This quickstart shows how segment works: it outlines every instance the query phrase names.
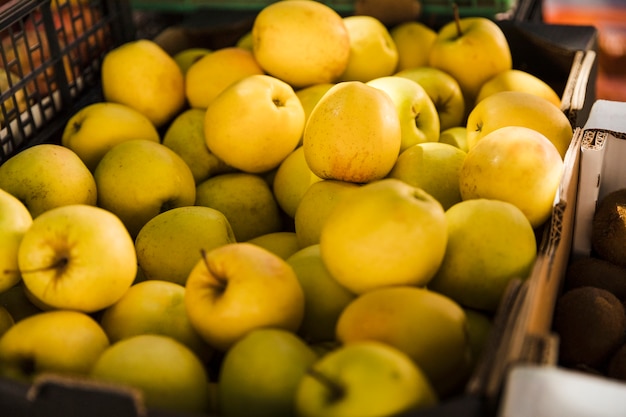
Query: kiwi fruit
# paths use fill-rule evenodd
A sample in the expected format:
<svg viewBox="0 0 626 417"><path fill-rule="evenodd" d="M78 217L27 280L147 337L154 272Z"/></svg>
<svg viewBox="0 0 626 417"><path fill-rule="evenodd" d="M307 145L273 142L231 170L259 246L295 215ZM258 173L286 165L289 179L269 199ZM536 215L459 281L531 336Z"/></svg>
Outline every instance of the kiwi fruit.
<svg viewBox="0 0 626 417"><path fill-rule="evenodd" d="M608 358L626 341L626 314L624 306L620 300L610 292L604 289L588 286L582 286L562 293L556 301L553 326L560 339L559 352L560 362L565 366L575 367L586 366L598 369L604 366Z"/></svg>
<svg viewBox="0 0 626 417"><path fill-rule="evenodd" d="M620 266L626 267L626 188L611 192L604 196L598 203L592 220L591 235L591 245L594 252L601 258Z"/></svg>
<svg viewBox="0 0 626 417"><path fill-rule="evenodd" d="M590 256L575 259L569 264L564 276L564 291L575 288L585 286L591 286L604 289L609 291L622 301L626 300L626 268L600 258Z"/></svg>

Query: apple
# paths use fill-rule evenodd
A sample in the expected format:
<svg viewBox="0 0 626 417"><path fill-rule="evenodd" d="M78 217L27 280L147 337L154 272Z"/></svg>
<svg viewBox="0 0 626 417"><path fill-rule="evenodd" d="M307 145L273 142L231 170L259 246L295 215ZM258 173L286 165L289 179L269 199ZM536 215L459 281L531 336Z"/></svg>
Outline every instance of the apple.
<svg viewBox="0 0 626 417"><path fill-rule="evenodd" d="M286 261L269 251L253 244L242 242L225 245L208 252L192 271L186 283L185 304L189 319L202 338L211 346L220 351L225 351L252 330L261 327L273 327L295 332L300 326L304 313L304 295L295 272Z"/></svg>
<svg viewBox="0 0 626 417"><path fill-rule="evenodd" d="M99 206L117 215L127 227L132 237L135 238L140 229L151 219L160 213L176 207L193 205L195 201L196 186L192 172L181 157L165 145L142 139L126 141L116 145L104 155L94 172L94 177L97 185Z"/></svg>
<svg viewBox="0 0 626 417"><path fill-rule="evenodd" d="M424 372L404 353L393 346L375 341L359 341L342 346L328 353L315 362L301 381L296 391L295 402L296 415L300 417L335 417L351 415L365 417L400 415L432 407L439 403L438 397Z"/></svg>
<svg viewBox="0 0 626 417"><path fill-rule="evenodd" d="M335 327L339 316L343 310L356 296L340 284L329 272L322 260L319 244L314 244L299 250L286 259L288 264L293 268L303 289L305 300L305 308L303 320L298 333L309 344L328 342L335 340Z"/></svg>
<svg viewBox="0 0 626 417"><path fill-rule="evenodd" d="M467 153L450 144L434 142L416 144L402 151L388 177L401 180L412 186L422 189L436 199L445 210L462 200L459 183L459 175Z"/></svg>
<svg viewBox="0 0 626 417"><path fill-rule="evenodd" d="M464 308L467 318L470 342L470 346L472 353L472 368L477 365L478 362L482 357L486 349L495 327L494 322L495 318L494 315L487 312L468 308Z"/></svg>
<svg viewBox="0 0 626 417"><path fill-rule="evenodd" d="M322 180L311 185L303 195L295 213L294 220L294 226L297 239L300 247L302 248L319 243L322 226L325 222L329 214L344 194L360 187L360 185L351 182L332 180Z"/></svg>
<svg viewBox="0 0 626 417"><path fill-rule="evenodd" d="M163 136L162 144L174 151L183 159L190 169L197 184L214 175L221 173L235 171L235 169L229 166L212 153L211 153L206 144L204 133L204 124L205 110L195 108L191 108L184 111L177 116L168 127Z"/></svg>
<svg viewBox="0 0 626 417"><path fill-rule="evenodd" d="M305 158L312 172L320 178L360 183L365 183L383 178L390 171L398 156L402 140L401 122L393 100L383 91L359 81L346 81L334 85L319 101L309 116L304 132L303 143Z"/></svg>
<svg viewBox="0 0 626 417"><path fill-rule="evenodd" d="M293 403L296 390L301 379L310 367L317 359L316 353L299 337L289 330L270 328L260 328L251 331L233 345L226 353L220 367L218 381L218 402L221 415L232 417L243 417L256 416L260 417L295 416Z"/></svg>
<svg viewBox="0 0 626 417"><path fill-rule="evenodd" d="M239 37L235 43L235 46L251 51L253 51L253 39L252 32L253 31L249 30Z"/></svg>
<svg viewBox="0 0 626 417"><path fill-rule="evenodd" d="M212 350L203 340L195 330L188 319L184 303L185 286L168 281L156 280L148 280L133 284L119 300L102 311L99 322L112 343L138 335L145 334L157 334L171 337L191 349L201 360L206 361L211 357Z"/></svg>
<svg viewBox="0 0 626 417"><path fill-rule="evenodd" d="M408 20L390 27L390 34L395 44L398 51L398 63L395 71L402 71L406 69L422 67L427 66L431 48L437 36L437 32L433 29L420 21L412 20Z"/></svg>
<svg viewBox="0 0 626 417"><path fill-rule="evenodd" d="M14 321L17 322L25 318L44 311L37 307L28 297L26 293L24 283L20 280L18 283L0 293L0 306L7 309Z"/></svg>
<svg viewBox="0 0 626 417"><path fill-rule="evenodd" d="M156 42L148 39L138 39L127 42L108 51L104 57L101 67L101 79L104 101L121 103L136 109L147 116L158 129L172 120L186 106L185 82L183 73L174 58L170 55Z"/></svg>
<svg viewBox="0 0 626 417"><path fill-rule="evenodd" d="M227 164L242 171L252 173L263 173L277 167L297 146L301 139L305 121L305 114L301 103L291 86L277 78L267 75L251 75L231 85L212 101L206 111L204 125L206 143L210 151Z"/></svg>
<svg viewBox="0 0 626 417"><path fill-rule="evenodd" d="M254 244L270 251L285 260L300 249L296 234L294 231L279 231L258 236L246 242Z"/></svg>
<svg viewBox="0 0 626 417"><path fill-rule="evenodd" d="M338 320L336 331L336 338L346 346L356 342L372 340L388 344L408 355L426 375L440 398L445 398L448 392L450 381L457 381L459 370L464 370L471 359L471 352L469 344L467 317L462 307L449 297L422 287L400 285L375 289L360 295L345 308Z"/></svg>
<svg viewBox="0 0 626 417"><path fill-rule="evenodd" d="M176 63L177 63L183 74L186 77L188 69L195 63L203 57L212 52L212 50L207 48L197 47L189 47L191 48L186 48L173 54L172 56Z"/></svg>
<svg viewBox="0 0 626 417"><path fill-rule="evenodd" d="M542 134L530 128L518 126L506 126L491 132L483 137L468 152L459 173L459 186L462 199L486 198L506 201L513 204L521 210L528 219L533 228L537 228L546 222L551 215L555 197L563 175L564 163L556 147Z"/></svg>
<svg viewBox="0 0 626 417"><path fill-rule="evenodd" d="M211 177L197 185L195 205L209 207L219 211L224 214L232 228L236 241L243 242L268 233L283 231L280 210L269 184L260 175L242 172L234 172L221 174Z"/></svg>
<svg viewBox="0 0 626 417"><path fill-rule="evenodd" d="M82 108L72 115L66 124L62 134L61 141L62 145L74 151L91 171L93 172L103 155L116 144L131 139L145 139L160 143L160 136L156 128L148 118L142 113L133 108L123 104L104 102L96 102Z"/></svg>
<svg viewBox="0 0 626 417"><path fill-rule="evenodd" d="M469 150L473 147L487 134L499 128L509 126L520 126L533 129L543 134L552 142L559 152L563 159L573 137L573 129L567 115L549 101L532 93L517 91L502 91L491 95L477 103L468 116L467 125L467 138Z"/></svg>
<svg viewBox="0 0 626 417"><path fill-rule="evenodd" d="M33 220L31 214L23 203L13 195L0 188L0 294L14 286L21 281L21 277L18 267L18 250L24 233L30 228Z"/></svg>
<svg viewBox="0 0 626 417"><path fill-rule="evenodd" d="M434 104L439 116L440 124L440 132L455 126L464 125L466 114L466 103L459 83L449 74L439 69L433 67L425 66L423 67L409 68L395 73L396 76L404 77L412 80L422 86Z"/></svg>
<svg viewBox="0 0 626 417"><path fill-rule="evenodd" d="M537 248L534 230L523 212L512 204L504 201L482 198L462 201L446 211L446 218L448 222L448 244L445 257L437 273L428 285L430 289L446 295L465 307L493 313L497 310L505 290L511 280L527 278L536 258Z"/></svg>
<svg viewBox="0 0 626 417"><path fill-rule="evenodd" d="M475 104L492 94L503 91L521 91L530 93L544 98L553 103L559 110L561 106L561 99L553 88L540 78L528 72L517 69L511 69L502 72L494 76L485 82L480 89Z"/></svg>
<svg viewBox="0 0 626 417"><path fill-rule="evenodd" d="M93 318L82 312L66 310L42 312L18 321L5 332L0 338L0 375L9 378L29 382L42 373L49 372L68 375L84 375L88 374L92 366L109 345L108 339L104 331Z"/></svg>
<svg viewBox="0 0 626 417"><path fill-rule="evenodd" d="M335 82L345 69L350 56L350 43L349 34L343 19L334 9L323 3L304 0L292 0L287 2L281 1L266 5L255 17L252 28L253 53L261 66L266 72L284 81L296 89L316 84Z"/></svg>
<svg viewBox="0 0 626 417"><path fill-rule="evenodd" d="M319 83L306 87L295 90L296 94L300 100L304 110L305 110L305 119L307 120L312 110L319 101L324 94L335 84L333 83Z"/></svg>
<svg viewBox="0 0 626 417"><path fill-rule="evenodd" d="M306 161L303 146L299 146L281 162L276 171L272 181L272 190L279 206L289 217L294 218L296 210L303 195L311 184L323 180L313 173Z"/></svg>
<svg viewBox="0 0 626 417"><path fill-rule="evenodd" d="M459 84L463 93L466 106L474 103L480 89L485 82L497 74L512 68L512 56L507 39L501 28L491 19L479 16L459 18L456 7L454 20L445 24L438 30L437 37L431 48L429 59L429 66L442 70L452 76Z"/></svg>
<svg viewBox="0 0 626 417"><path fill-rule="evenodd" d="M466 153L469 149L467 141L467 127L463 125L464 126L455 126L444 130L440 133L439 140L440 143L444 143L452 145L460 149Z"/></svg>
<svg viewBox="0 0 626 417"><path fill-rule="evenodd" d="M1 306L0 307L0 339L5 332L15 324L15 321L11 315L11 314L5 307Z"/></svg>
<svg viewBox="0 0 626 417"><path fill-rule="evenodd" d="M364 185L348 194L332 209L322 227L320 237L321 258L331 274L342 285L354 293L359 294L381 287L396 285L426 285L434 275L442 261L446 248L446 223L443 207L436 199L421 189L394 178L387 178Z"/></svg>
<svg viewBox="0 0 626 417"><path fill-rule="evenodd" d="M24 234L18 253L18 264L25 287L32 296L47 306L58 309L68 309L92 313L107 307L117 301L131 286L137 271L137 260L132 238L119 218L112 213L101 208L87 205L70 205L49 210L33 220L31 227Z"/></svg>
<svg viewBox="0 0 626 417"><path fill-rule="evenodd" d="M143 274L145 279L168 281L179 284L184 286L190 272L201 257L201 250L208 250L236 241L235 235L225 215L221 212L213 208L202 206L186 206L174 208L159 214L148 221L140 230L135 239L135 248L137 255L137 263Z"/></svg>
<svg viewBox="0 0 626 417"><path fill-rule="evenodd" d="M144 405L149 409L181 413L203 413L209 409L209 377L202 363L191 350L183 344L168 336L153 334L143 334L124 339L112 344L98 357L88 375L94 380L128 387L141 391Z"/></svg>
<svg viewBox="0 0 626 417"><path fill-rule="evenodd" d="M201 57L189 68L185 75L185 92L187 100L191 108L206 109L211 102L223 91L229 86L238 81L251 75L265 74L263 70L258 63L251 51L233 46L231 47L223 47Z"/></svg>
<svg viewBox="0 0 626 417"><path fill-rule="evenodd" d="M0 188L11 194L24 203L34 219L45 211L61 206L73 204L81 204L96 205L97 199L96 183L92 174L77 154L73 151L61 145L44 143L32 146L12 156L0 166Z"/></svg>
<svg viewBox="0 0 626 417"><path fill-rule="evenodd" d="M9 121L18 116L23 112L27 110L28 106L25 89L16 89L12 97L5 99L2 103L3 112L0 112L0 126L5 127L5 122ZM20 77L12 71L7 71L0 67L0 91L6 92L10 89L15 88L14 86L20 81ZM9 117L9 119L5 121L5 112L9 115L14 112L13 117Z"/></svg>

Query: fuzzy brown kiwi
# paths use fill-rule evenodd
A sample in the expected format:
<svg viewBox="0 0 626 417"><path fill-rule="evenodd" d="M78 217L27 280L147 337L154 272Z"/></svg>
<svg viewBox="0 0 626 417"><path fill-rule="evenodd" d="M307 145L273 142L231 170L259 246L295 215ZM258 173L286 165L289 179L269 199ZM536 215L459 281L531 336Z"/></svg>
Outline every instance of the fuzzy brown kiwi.
<svg viewBox="0 0 626 417"><path fill-rule="evenodd" d="M608 194L601 199L598 204L592 220L591 241L592 248L598 257L621 266L626 267L626 189L619 189Z"/></svg>
<svg viewBox="0 0 626 417"><path fill-rule="evenodd" d="M565 274L564 283L564 291L575 288L585 286L591 286L607 290L614 294L619 300L626 300L626 268L596 257L583 257L574 260L569 264Z"/></svg>

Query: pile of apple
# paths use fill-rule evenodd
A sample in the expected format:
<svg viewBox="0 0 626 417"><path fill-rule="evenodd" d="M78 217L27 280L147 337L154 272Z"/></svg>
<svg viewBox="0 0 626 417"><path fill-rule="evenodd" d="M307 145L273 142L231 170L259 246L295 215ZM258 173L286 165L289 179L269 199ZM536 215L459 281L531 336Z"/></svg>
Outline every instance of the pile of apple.
<svg viewBox="0 0 626 417"><path fill-rule="evenodd" d="M527 278L537 255L536 232L550 217L572 131L555 91L531 74L512 69L511 51L499 26L486 18L457 18L436 32L413 20L389 28L371 15L341 16L323 3L305 0L273 2L259 13L251 29L236 45L213 51L196 47L171 56L152 40L135 40L109 52L102 65L103 101L81 109L68 122L59 144L40 144L24 150L0 165L0 375L29 382L47 372L137 388L150 408L228 416L386 416L431 407L462 391L482 352L502 295L511 280Z"/></svg>

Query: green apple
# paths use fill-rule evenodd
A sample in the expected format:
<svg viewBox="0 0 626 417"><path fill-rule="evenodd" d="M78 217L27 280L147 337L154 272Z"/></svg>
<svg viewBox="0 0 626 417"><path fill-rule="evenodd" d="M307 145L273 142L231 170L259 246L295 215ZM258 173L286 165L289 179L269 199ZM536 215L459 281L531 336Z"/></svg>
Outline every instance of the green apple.
<svg viewBox="0 0 626 417"><path fill-rule="evenodd" d="M440 125L439 116L436 107L424 88L416 82L407 78L392 75L371 80L367 84L386 92L393 101L400 119L402 136L400 152L417 143L434 142L438 140L440 132Z"/></svg>
<svg viewBox="0 0 626 417"><path fill-rule="evenodd" d="M459 174L467 153L450 144L435 142L415 144L408 148L400 154L388 177L401 180L412 186L422 189L436 199L445 210L462 200L459 183Z"/></svg>
<svg viewBox="0 0 626 417"><path fill-rule="evenodd" d="M398 51L394 41L389 32L388 28L378 19L370 15L353 15L342 18L349 34L350 46L350 53L347 66L339 78L340 81L355 81L366 82L376 78L392 75L396 70L398 62Z"/></svg>
<svg viewBox="0 0 626 417"><path fill-rule="evenodd" d="M32 381L34 377L45 372L73 375L84 375L88 374L92 366L109 345L109 341L104 331L94 319L85 313L67 310L59 310L39 313L19 321L9 328L0 338L0 374L6 377L26 381Z"/></svg>
<svg viewBox="0 0 626 417"><path fill-rule="evenodd" d="M122 104L110 102L96 102L80 109L68 120L62 133L61 143L76 153L89 169L93 172L104 154L116 144L130 139L142 139L160 142L160 135L153 123L144 114L129 106Z"/></svg>
<svg viewBox="0 0 626 417"><path fill-rule="evenodd" d="M272 181L272 190L277 202L281 208L289 217L294 218L297 207L303 195L311 184L323 180L313 173L306 161L303 146L298 146L293 152L284 159L278 167Z"/></svg>
<svg viewBox="0 0 626 417"><path fill-rule="evenodd" d="M29 298L26 293L24 283L21 281L15 285L0 293L0 306L7 309L7 310L11 315L14 321L17 322L25 318L33 315L42 312L42 309L36 306Z"/></svg>
<svg viewBox="0 0 626 417"><path fill-rule="evenodd" d="M136 276L137 266L136 254L132 238L118 217L102 208L86 205L70 205L52 209L34 219L31 226L24 235L18 251L18 264L25 287L34 298L50 308L76 310L86 312L95 312L107 307L115 302L128 290Z"/></svg>
<svg viewBox="0 0 626 417"><path fill-rule="evenodd" d="M11 314L5 307L1 306L0 307L0 339L5 332L15 324L15 320L13 318Z"/></svg>
<svg viewBox="0 0 626 417"><path fill-rule="evenodd" d="M446 143L457 147L465 152L467 152L469 149L467 141L467 126L455 126L444 130L440 133L439 140L440 143Z"/></svg>
<svg viewBox="0 0 626 417"><path fill-rule="evenodd" d="M440 69L428 66L404 69L394 74L397 76L404 77L413 80L423 87L426 92L433 102L439 116L440 124L440 132L455 126L464 125L466 114L466 103L460 86L456 79L449 74Z"/></svg>
<svg viewBox="0 0 626 417"><path fill-rule="evenodd" d="M269 233L282 231L282 220L279 207L273 194L270 186L260 175L242 172L235 172L222 174L211 177L197 185L196 198L195 204L199 206L206 206L217 210L224 214L232 228L237 241L242 242Z"/></svg>
<svg viewBox="0 0 626 417"><path fill-rule="evenodd" d="M443 25L438 31L437 37L431 48L429 59L429 66L442 70L451 75L460 85L466 105L469 106L474 103L481 87L487 80L499 73L512 68L512 57L507 38L501 28L491 19L479 16L459 18L456 12L454 20Z"/></svg>
<svg viewBox="0 0 626 417"><path fill-rule="evenodd" d="M143 334L124 339L112 344L98 357L88 375L95 380L130 387L141 392L144 404L148 409L180 413L205 413L209 407L209 377L202 363L191 350L171 337L153 334Z"/></svg>
<svg viewBox="0 0 626 417"><path fill-rule="evenodd" d="M287 258L287 262L294 270L304 292L305 302L305 308L303 320L297 333L311 344L334 341L335 337L335 327L339 316L343 310L356 296L340 284L330 273L322 261L319 243L301 249Z"/></svg>
<svg viewBox="0 0 626 417"><path fill-rule="evenodd" d="M220 415L227 417L247 417L251 416L266 417L283 417L296 416L293 404L296 390L300 381L310 367L317 359L316 353L299 337L292 332L283 329L267 328L259 328L251 331L236 343L226 352L219 371L218 398Z"/></svg>
<svg viewBox="0 0 626 417"><path fill-rule="evenodd" d="M486 199L474 199L461 202L446 211L446 217L448 221L448 244L445 257L437 273L428 285L431 290L447 295L465 307L493 313L498 307L505 290L511 280L527 278L536 258L537 248L535 235L531 225L520 209L510 203L498 200Z"/></svg>
<svg viewBox="0 0 626 417"><path fill-rule="evenodd" d="M467 125L467 138L469 150L473 147L487 134L499 128L509 126L521 126L536 130L544 135L552 142L559 152L563 159L573 137L572 126L567 116L560 109L544 98L527 92L515 91L502 91L491 95L477 103L468 116Z"/></svg>
<svg viewBox="0 0 626 417"><path fill-rule="evenodd" d="M398 52L398 62L396 71L402 71L406 69L422 67L427 66L431 48L437 36L437 32L433 29L420 21L412 20L408 20L393 26L390 30L390 34L396 45Z"/></svg>
<svg viewBox="0 0 626 417"><path fill-rule="evenodd" d="M296 88L301 88L316 84L335 82L347 66L350 54L350 43L349 34L342 18L334 9L323 3L300 0L292 0L288 2L274 2L266 6L257 15L252 26L253 49L255 57L266 72L286 82Z"/></svg>
<svg viewBox="0 0 626 417"><path fill-rule="evenodd" d="M564 163L556 147L542 133L529 128L518 126L507 126L493 131L483 137L469 150L459 173L459 186L463 200L478 198L496 199L512 203L524 213L533 228L543 225L551 215L555 197L563 175Z"/></svg>
<svg viewBox="0 0 626 417"><path fill-rule="evenodd" d="M351 182L332 180L322 180L311 185L303 195L295 213L294 220L294 226L297 239L300 247L302 248L319 243L321 231L322 227L331 211L341 198L345 194L360 187L360 185Z"/></svg>
<svg viewBox="0 0 626 417"><path fill-rule="evenodd" d="M280 79L267 75L251 75L231 85L212 101L207 108L204 121L205 141L210 151L227 164L242 171L252 173L263 173L277 167L298 145L301 139L305 123L305 114L301 102L290 85Z"/></svg>
<svg viewBox="0 0 626 417"><path fill-rule="evenodd" d="M222 246L207 253L191 272L186 285L185 304L189 319L194 327L209 345L221 351L225 351L252 330L261 327L275 327L294 332L300 327L304 313L304 296L302 288L293 269L286 261L269 251L253 244L242 242Z"/></svg>
<svg viewBox="0 0 626 417"><path fill-rule="evenodd" d="M191 169L194 179L197 184L214 175L225 172L229 172L234 170L208 150L204 135L204 122L205 110L192 108L184 111L175 118L164 133L162 144L166 146L178 154Z"/></svg>
<svg viewBox="0 0 626 417"><path fill-rule="evenodd" d="M296 233L292 231L279 231L258 236L247 241L251 243L266 249L284 259L288 258L300 249Z"/></svg>
<svg viewBox="0 0 626 417"><path fill-rule="evenodd" d="M295 398L295 407L298 417L326 417L353 416L368 417L401 415L433 407L439 402L438 397L424 372L402 351L390 345L374 341L360 341L350 343L330 352L314 363L298 386Z"/></svg>
<svg viewBox="0 0 626 417"><path fill-rule="evenodd" d="M345 196L331 211L322 227L320 237L321 258L331 274L342 285L352 292L360 294L380 287L394 285L426 285L434 275L443 259L446 247L446 222L443 207L436 199L424 191L395 178L387 178L364 185Z"/></svg>
<svg viewBox="0 0 626 417"><path fill-rule="evenodd" d="M492 94L503 91L521 91L530 93L544 98L553 103L559 110L561 106L561 99L553 88L540 78L528 72L517 69L511 69L497 74L483 84L476 99L476 103Z"/></svg>
<svg viewBox="0 0 626 417"><path fill-rule="evenodd" d="M336 330L337 340L346 345L365 340L373 340L388 344L407 354L424 372L440 397L444 398L451 380L456 381L460 371L464 371L471 358L467 318L462 307L449 297L427 289L413 286L392 286L376 289L360 295L345 308L338 321Z"/></svg>
<svg viewBox="0 0 626 417"><path fill-rule="evenodd" d="M195 201L196 186L192 172L181 157L165 145L141 139L122 142L115 146L105 154L94 172L94 177L97 185L99 206L117 215L125 224L133 238L148 221L160 213L176 207L193 205Z"/></svg>
<svg viewBox="0 0 626 417"><path fill-rule="evenodd" d="M186 76L189 68L200 59L206 55L212 52L212 50L207 48L195 47L189 47L191 48L186 48L176 53L172 56L178 65L185 76Z"/></svg>
<svg viewBox="0 0 626 417"><path fill-rule="evenodd" d="M227 219L223 213L213 208L201 206L186 206L174 208L159 214L148 221L140 230L135 239L135 248L137 255L137 263L143 274L145 279L150 279L174 282L184 286L188 276L195 265L201 258L201 250L209 251L214 248L236 241L234 233Z"/></svg>
<svg viewBox="0 0 626 417"><path fill-rule="evenodd" d="M346 81L334 85L319 101L309 116L303 136L303 144L306 162L315 175L321 178L360 183L364 183L383 178L390 171L398 156L402 141L401 123L394 102L384 91L358 81Z"/></svg>
<svg viewBox="0 0 626 417"><path fill-rule="evenodd" d="M61 145L53 144L38 144L17 153L0 165L0 188L11 194L23 202L30 212L33 218L50 209L71 204L84 204L95 205L97 201L97 194L96 183L92 174L75 152Z"/></svg>
<svg viewBox="0 0 626 417"><path fill-rule="evenodd" d="M211 357L212 350L206 344L195 330L188 319L184 303L185 287L179 284L167 281L155 280L149 280L133 284L128 290L118 301L104 310L99 319L100 324L106 333L111 343L134 336L144 334L158 334L171 337L189 348L200 358L205 361Z"/></svg>
<svg viewBox="0 0 626 417"><path fill-rule="evenodd" d="M0 293L4 292L17 284L21 279L18 266L18 250L24 233L30 228L33 220L31 214L23 203L13 195L0 188Z"/></svg>

